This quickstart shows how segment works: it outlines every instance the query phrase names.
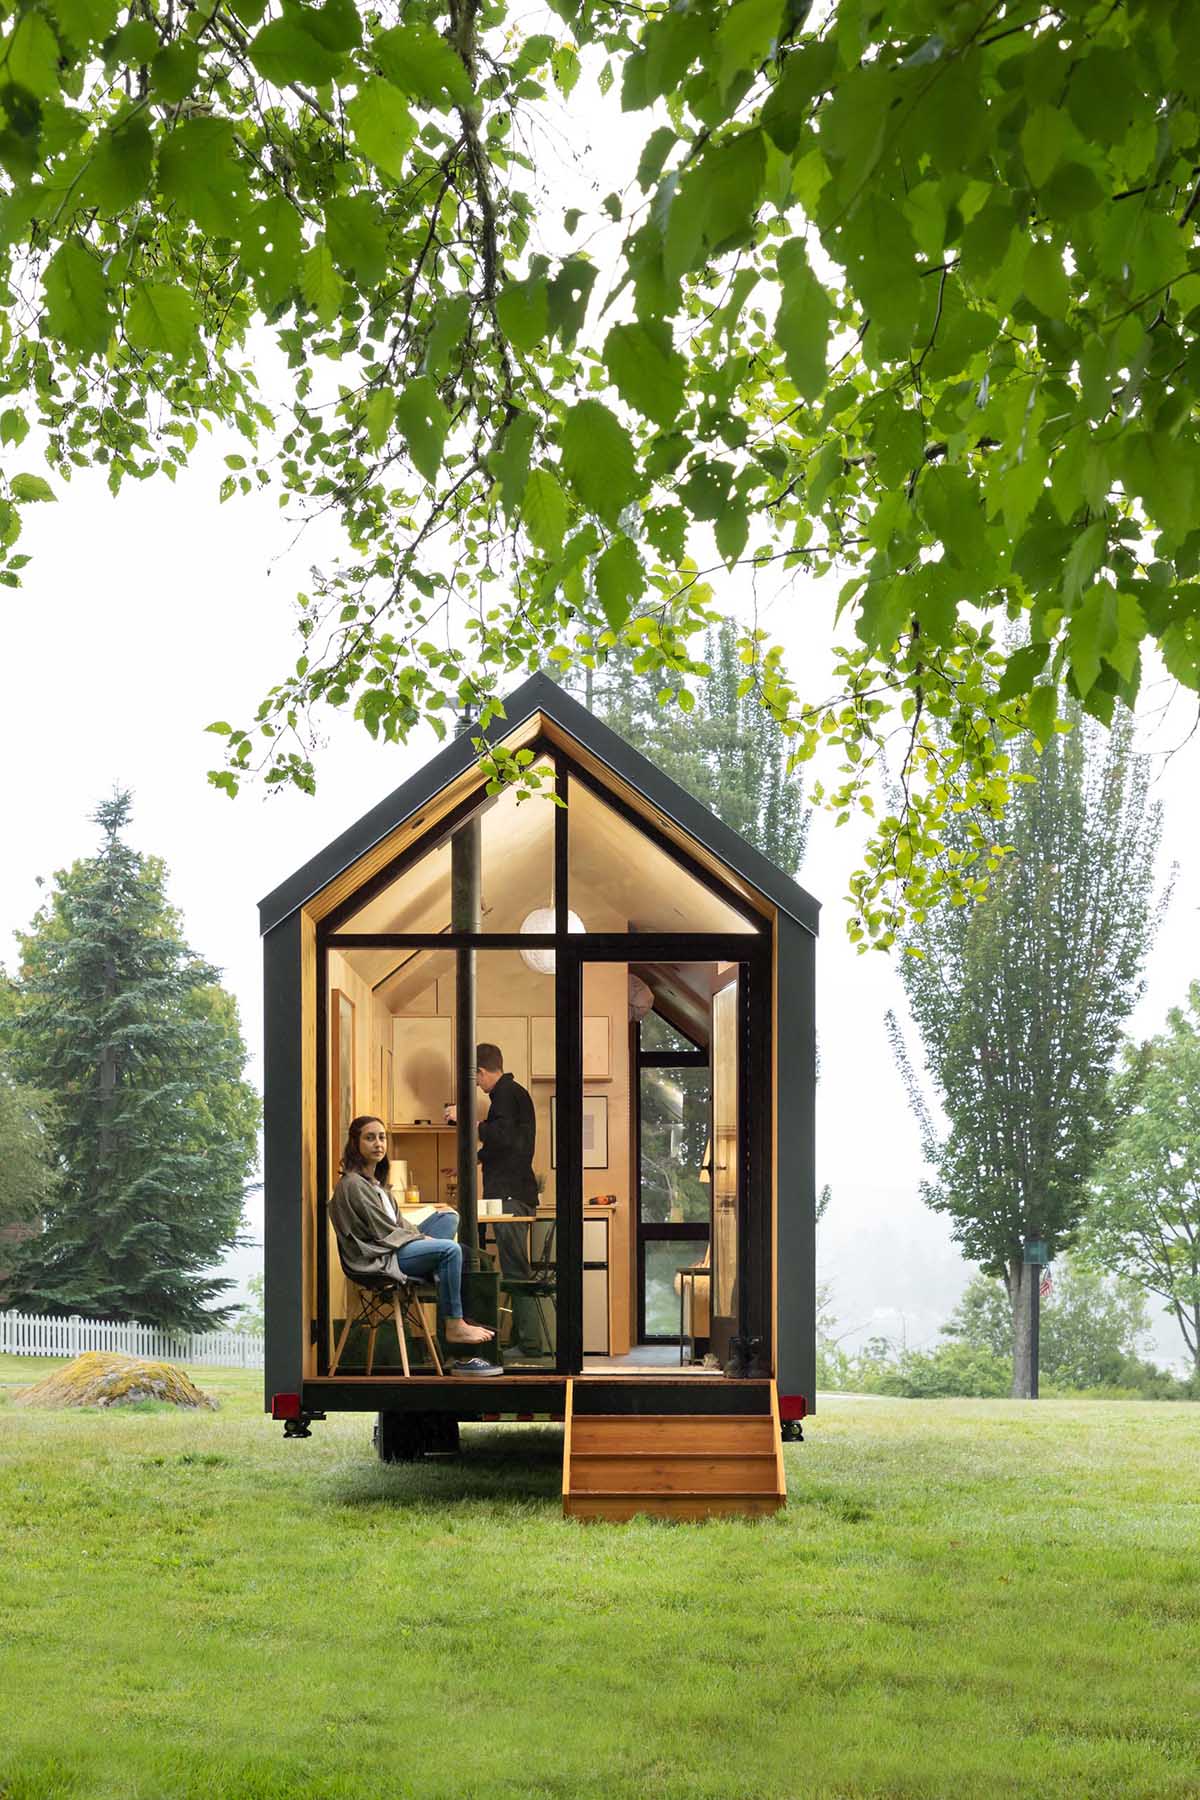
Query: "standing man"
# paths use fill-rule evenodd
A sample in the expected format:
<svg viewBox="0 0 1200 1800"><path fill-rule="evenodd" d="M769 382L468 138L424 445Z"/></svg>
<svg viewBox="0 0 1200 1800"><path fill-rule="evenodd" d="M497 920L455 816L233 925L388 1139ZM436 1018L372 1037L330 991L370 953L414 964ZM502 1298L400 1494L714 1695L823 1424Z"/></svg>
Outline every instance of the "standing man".
<svg viewBox="0 0 1200 1800"><path fill-rule="evenodd" d="M536 1135L536 1113L531 1095L504 1068L501 1048L488 1042L477 1045L477 1085L490 1099L489 1115L478 1124L483 1197L503 1199L505 1212L531 1218L537 1214L538 1190L532 1164ZM533 1280L529 1251L532 1226L501 1223L494 1228L502 1275L507 1281L521 1283ZM534 1357L543 1353L536 1308L528 1294L512 1288L514 1336L521 1352ZM446 1123L456 1123L456 1107L445 1108Z"/></svg>

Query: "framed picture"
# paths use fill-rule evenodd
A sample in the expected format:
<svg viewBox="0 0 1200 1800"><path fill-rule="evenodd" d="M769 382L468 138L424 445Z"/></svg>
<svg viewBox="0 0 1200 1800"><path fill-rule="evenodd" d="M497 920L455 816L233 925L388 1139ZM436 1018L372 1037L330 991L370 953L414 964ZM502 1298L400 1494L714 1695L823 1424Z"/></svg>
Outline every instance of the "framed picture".
<svg viewBox="0 0 1200 1800"><path fill-rule="evenodd" d="M355 1072L355 1003L341 990L333 989L331 997L331 1155L336 1169L353 1118L356 1087Z"/></svg>
<svg viewBox="0 0 1200 1800"><path fill-rule="evenodd" d="M584 1095L582 1104L583 1169L607 1169L609 1156L608 1147L608 1098L601 1095ZM552 1097L550 1114L551 1136L551 1167L557 1169L556 1100Z"/></svg>

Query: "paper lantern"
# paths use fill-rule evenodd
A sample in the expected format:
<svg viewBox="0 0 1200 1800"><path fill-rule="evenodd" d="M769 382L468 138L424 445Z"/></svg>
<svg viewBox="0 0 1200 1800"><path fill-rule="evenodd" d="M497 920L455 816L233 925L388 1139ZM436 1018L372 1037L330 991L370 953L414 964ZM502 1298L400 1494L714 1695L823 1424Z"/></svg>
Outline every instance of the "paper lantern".
<svg viewBox="0 0 1200 1800"><path fill-rule="evenodd" d="M556 913L553 906L532 910L520 925L521 934L542 935L553 933L556 925ZM556 966L555 953L552 949L538 948L519 951L526 966L536 973L554 975ZM583 921L573 912L567 912L567 928L569 933L580 934L585 932Z"/></svg>

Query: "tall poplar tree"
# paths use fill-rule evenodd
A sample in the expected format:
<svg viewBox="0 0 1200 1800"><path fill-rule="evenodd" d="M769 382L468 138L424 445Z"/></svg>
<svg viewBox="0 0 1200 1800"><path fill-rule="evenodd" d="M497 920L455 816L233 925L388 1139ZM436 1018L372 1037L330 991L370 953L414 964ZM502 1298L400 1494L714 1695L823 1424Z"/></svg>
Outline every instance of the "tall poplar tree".
<svg viewBox="0 0 1200 1800"><path fill-rule="evenodd" d="M246 1053L233 998L218 985L218 971L190 951L166 894L165 866L126 842L131 796L118 791L93 815L103 834L100 852L56 876L54 890L20 941L15 1011L6 1029L10 1062L18 1079L52 1097L56 1125L46 1150L60 1177L42 1210L41 1229L18 1246L4 1290L7 1304L38 1311L130 1318L175 1329L204 1329L225 1317L215 1302L232 1283L208 1272L238 1239L244 1195L256 1163L258 1099L244 1075Z"/></svg>
<svg viewBox="0 0 1200 1800"><path fill-rule="evenodd" d="M965 1255L1005 1282L1011 1307L1014 1397L1032 1393L1029 1283L1042 1273L1022 1260L1026 1238L1045 1239L1051 1257L1072 1245L1089 1201L1089 1183L1114 1130L1114 1092L1110 1077L1124 1021L1141 991L1140 973L1156 922L1152 872L1160 831L1160 809L1149 801L1147 767L1133 754L1130 723L1120 719L1104 743L1075 707L1070 733L1052 736L1040 758L1025 748L1016 760L1017 784L1006 827L1012 847L981 906L939 909L910 940L900 971L949 1129L938 1139L932 1130L893 1019L894 1045L926 1131L926 1152L937 1174L922 1190L929 1205L947 1214Z"/></svg>

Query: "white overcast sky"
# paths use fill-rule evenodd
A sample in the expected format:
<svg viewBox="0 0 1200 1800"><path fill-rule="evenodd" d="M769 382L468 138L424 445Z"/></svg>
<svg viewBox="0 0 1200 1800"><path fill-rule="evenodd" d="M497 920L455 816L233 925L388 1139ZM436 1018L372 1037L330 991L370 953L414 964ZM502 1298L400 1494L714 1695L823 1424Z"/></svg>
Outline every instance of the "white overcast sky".
<svg viewBox="0 0 1200 1800"><path fill-rule="evenodd" d="M376 746L349 720L330 717L316 798L249 787L233 802L205 783L221 747L203 728L214 718L246 722L260 696L298 654L292 631L294 593L336 544L328 529L295 538L271 495L217 504L222 456L234 443L213 445L179 481L129 485L116 502L92 476L79 476L56 504L28 508L21 548L33 554L21 591L0 590L0 753L4 787L0 864L0 961L14 967L13 930L27 926L40 901L37 882L96 846L89 814L117 782L135 792L134 843L167 859L171 897L182 911L193 947L220 966L239 1002L257 1080L261 1025L261 971L256 906L260 897L395 786L431 752L432 739L401 749ZM836 832L817 814L801 880L824 904L818 992L822 1077L819 1090L818 1182L832 1184L834 1201L821 1235L821 1274L834 1283L834 1308L853 1343L877 1332L918 1345L933 1338L969 1276L942 1222L916 1197L921 1163L917 1133L884 1036L884 1013L903 1004L895 969L882 955L858 956L846 942L844 892L861 843L856 825ZM1157 792L1167 812L1161 867L1180 866L1170 913L1148 965L1146 993L1131 1023L1139 1034L1155 1031L1200 969L1194 941L1200 898L1200 835L1196 830L1200 740L1186 742L1196 697L1177 697L1163 720L1150 717L1169 690L1150 684L1145 742L1157 754ZM806 696L825 692L834 594L796 576L759 590L760 621L787 646L791 668ZM594 184L596 199L622 184L643 133L600 137L585 105L563 137L605 142L610 166ZM745 613L753 597L741 575L716 583L720 603ZM583 204L588 193L579 175L556 181L555 202ZM1182 1346L1172 1325L1157 1332L1158 1354L1177 1358ZM252 1248L230 1264L241 1280L259 1264ZM12 468L39 468L30 438ZM261 1208L251 1205L250 1234L260 1236Z"/></svg>

